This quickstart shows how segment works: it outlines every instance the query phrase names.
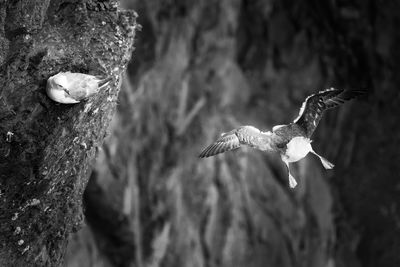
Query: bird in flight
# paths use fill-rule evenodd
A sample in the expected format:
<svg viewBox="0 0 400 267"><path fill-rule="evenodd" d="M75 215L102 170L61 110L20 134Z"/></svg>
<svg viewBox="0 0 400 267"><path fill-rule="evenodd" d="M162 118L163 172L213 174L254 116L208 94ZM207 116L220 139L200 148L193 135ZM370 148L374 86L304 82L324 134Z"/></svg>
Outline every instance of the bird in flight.
<svg viewBox="0 0 400 267"><path fill-rule="evenodd" d="M306 98L302 105L298 116L293 122L286 125L277 125L272 128L272 131L263 132L252 126L242 126L223 134L212 144L207 147L200 153L199 157L202 158L213 156L227 151L236 149L244 145L263 151L280 153L282 161L284 162L288 170L289 186L293 189L297 184L296 179L290 174L289 163L296 162L302 159L310 152L319 158L322 164L325 169L331 169L335 166L326 159L315 152L311 145L312 140L310 139L318 124L325 110L339 106L345 102L361 95L365 93L365 91L354 90L350 91L339 89L330 88L311 95Z"/></svg>

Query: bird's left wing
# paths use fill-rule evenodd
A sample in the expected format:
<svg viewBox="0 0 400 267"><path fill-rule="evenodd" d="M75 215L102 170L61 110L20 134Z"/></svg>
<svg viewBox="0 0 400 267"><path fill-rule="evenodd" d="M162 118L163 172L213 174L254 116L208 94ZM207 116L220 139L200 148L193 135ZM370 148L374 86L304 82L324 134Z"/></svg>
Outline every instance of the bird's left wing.
<svg viewBox="0 0 400 267"><path fill-rule="evenodd" d="M237 149L242 145L246 145L257 149L266 151L271 149L271 132L262 132L258 129L252 126L243 126L228 132L222 134L214 143L210 145L201 152L199 156L200 158L208 157L231 150Z"/></svg>

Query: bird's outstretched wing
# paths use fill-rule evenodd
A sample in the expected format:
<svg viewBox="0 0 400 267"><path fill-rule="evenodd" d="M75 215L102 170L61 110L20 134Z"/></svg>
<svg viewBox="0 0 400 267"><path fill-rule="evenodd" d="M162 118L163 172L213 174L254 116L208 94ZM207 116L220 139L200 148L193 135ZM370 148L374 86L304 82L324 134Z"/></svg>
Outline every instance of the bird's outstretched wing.
<svg viewBox="0 0 400 267"><path fill-rule="evenodd" d="M246 145L260 150L267 151L272 151L271 145L272 141L272 132L262 132L258 129L252 126L242 126L238 128L226 133L224 133L212 144L206 148L200 153L199 157L203 158L208 157L231 150L237 149L242 145Z"/></svg>
<svg viewBox="0 0 400 267"><path fill-rule="evenodd" d="M346 91L342 89L338 89L330 88L311 95L307 97L303 103L298 116L293 122L295 123L304 129L308 138L310 138L317 126L322 116L323 112L327 109L333 108L338 106L342 104L347 101L366 93L365 91L358 90Z"/></svg>

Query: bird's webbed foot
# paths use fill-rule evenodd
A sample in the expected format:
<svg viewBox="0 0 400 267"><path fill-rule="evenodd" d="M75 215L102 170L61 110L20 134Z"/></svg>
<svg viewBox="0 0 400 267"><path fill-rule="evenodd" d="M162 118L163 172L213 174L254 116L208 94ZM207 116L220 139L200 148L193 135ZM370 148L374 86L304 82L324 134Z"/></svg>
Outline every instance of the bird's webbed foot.
<svg viewBox="0 0 400 267"><path fill-rule="evenodd" d="M293 176L292 176L290 172L288 173L289 179L289 184L290 188L295 188L297 186L297 182Z"/></svg>
<svg viewBox="0 0 400 267"><path fill-rule="evenodd" d="M295 188L297 184L297 182L295 178L291 175L289 167L289 163L287 161L283 160L286 165L288 172L289 184L290 188Z"/></svg>
<svg viewBox="0 0 400 267"><path fill-rule="evenodd" d="M334 164L330 162L326 159L322 157L320 157L320 160L325 169L332 169L334 166Z"/></svg>
<svg viewBox="0 0 400 267"><path fill-rule="evenodd" d="M334 164L330 162L326 159L323 157L319 155L314 151L313 150L310 152L317 156L320 160L322 164L325 169L332 169L334 166Z"/></svg>

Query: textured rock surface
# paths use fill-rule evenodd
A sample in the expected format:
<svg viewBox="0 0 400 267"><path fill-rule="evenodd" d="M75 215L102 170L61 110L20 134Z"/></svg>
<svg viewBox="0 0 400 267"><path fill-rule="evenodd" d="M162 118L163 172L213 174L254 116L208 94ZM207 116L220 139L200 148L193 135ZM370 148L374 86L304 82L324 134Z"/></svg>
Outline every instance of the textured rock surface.
<svg viewBox="0 0 400 267"><path fill-rule="evenodd" d="M62 262L69 234L79 228L82 221L82 196L91 171L91 164L96 154L98 147L102 145L110 121L114 112L119 90L119 77L127 64L132 53L136 15L132 12L120 12L116 1L85 1L80 3L72 1L0 1L0 74L0 248L0 266L59 266ZM60 71L67 71L87 73L98 75L110 75L114 78L111 87L86 102L75 105L59 105L47 98L45 88L47 78Z"/></svg>

